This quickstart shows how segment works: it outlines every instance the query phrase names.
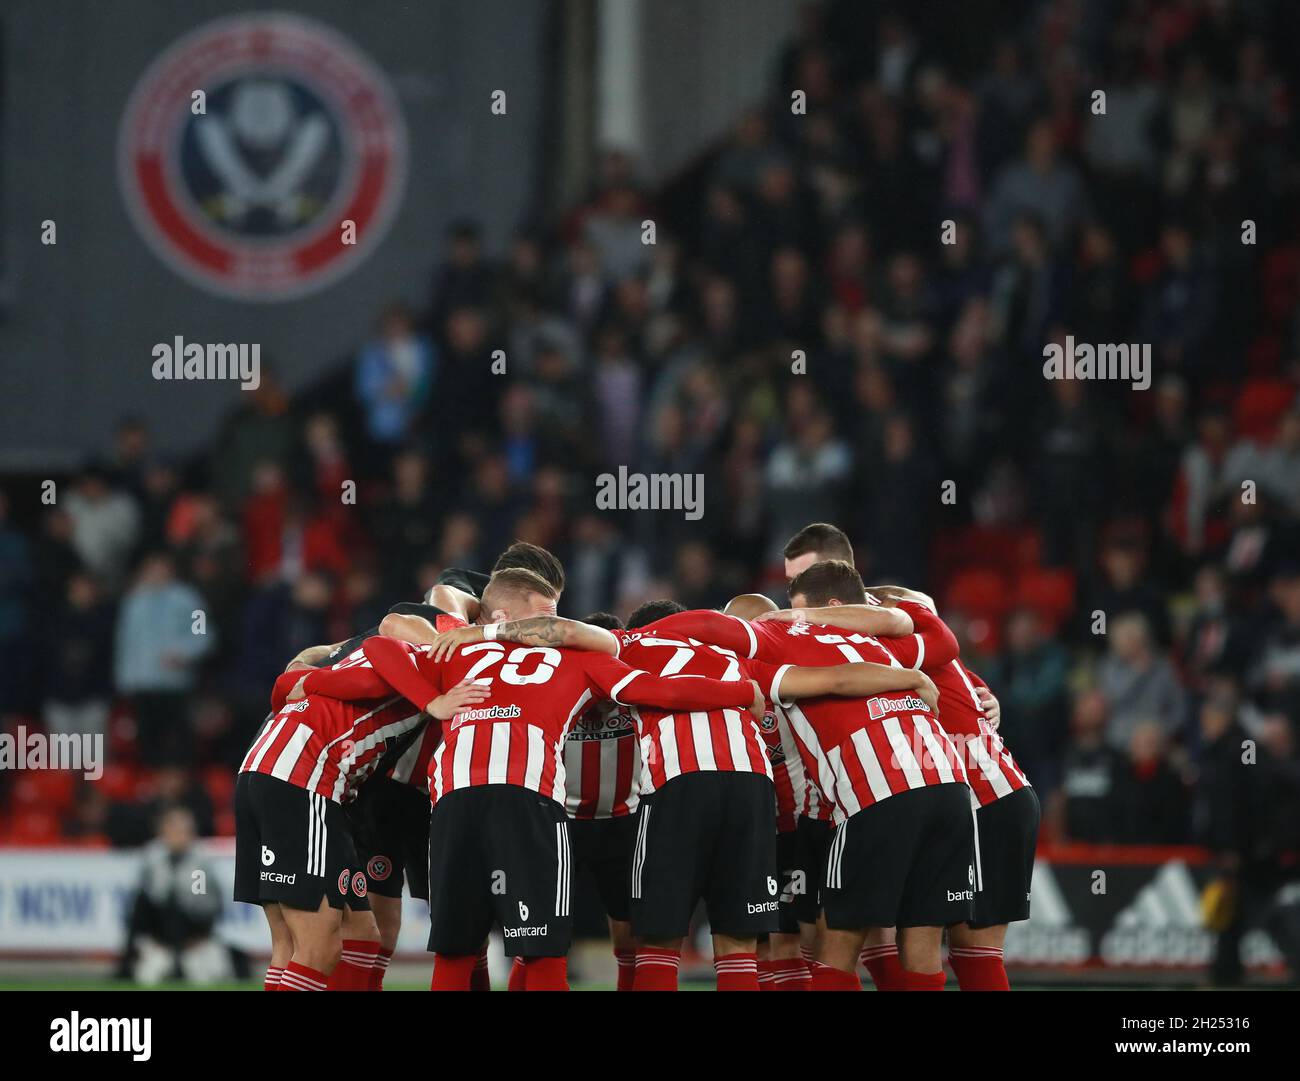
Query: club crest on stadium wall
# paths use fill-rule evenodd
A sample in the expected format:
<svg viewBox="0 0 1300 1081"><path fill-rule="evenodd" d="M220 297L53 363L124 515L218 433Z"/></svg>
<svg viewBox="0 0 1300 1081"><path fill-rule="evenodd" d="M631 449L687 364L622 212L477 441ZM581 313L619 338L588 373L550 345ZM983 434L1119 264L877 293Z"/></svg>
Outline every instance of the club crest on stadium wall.
<svg viewBox="0 0 1300 1081"><path fill-rule="evenodd" d="M169 46L142 75L129 98L120 129L118 153L121 188L136 226L156 254L176 272L209 292L251 301L279 301L307 295L336 280L360 264L384 234L401 197L406 171L406 136L400 108L383 74L350 41L319 23L293 14L245 14L205 24Z"/></svg>

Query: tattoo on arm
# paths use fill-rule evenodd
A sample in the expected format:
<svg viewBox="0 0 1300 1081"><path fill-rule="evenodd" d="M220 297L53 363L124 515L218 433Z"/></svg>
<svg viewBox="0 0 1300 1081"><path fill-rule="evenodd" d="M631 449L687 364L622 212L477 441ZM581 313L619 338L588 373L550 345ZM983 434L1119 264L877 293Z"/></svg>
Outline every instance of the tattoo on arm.
<svg viewBox="0 0 1300 1081"><path fill-rule="evenodd" d="M519 643L532 646L564 646L568 638L568 625L571 621L556 616L536 616L504 623L501 627L498 636Z"/></svg>

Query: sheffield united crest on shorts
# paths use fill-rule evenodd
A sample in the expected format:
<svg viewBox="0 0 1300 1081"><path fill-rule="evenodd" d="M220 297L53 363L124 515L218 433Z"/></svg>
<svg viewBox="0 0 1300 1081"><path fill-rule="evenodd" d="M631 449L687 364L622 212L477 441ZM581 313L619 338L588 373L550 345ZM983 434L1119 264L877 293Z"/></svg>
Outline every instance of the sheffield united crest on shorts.
<svg viewBox="0 0 1300 1081"><path fill-rule="evenodd" d="M316 291L358 266L383 235L400 200L406 169L406 137L400 109L382 73L346 39L319 23L293 14L245 14L205 24L169 47L140 78L128 102L119 136L119 174L126 202L138 229L158 256L182 276L208 291L246 300L277 301Z"/></svg>

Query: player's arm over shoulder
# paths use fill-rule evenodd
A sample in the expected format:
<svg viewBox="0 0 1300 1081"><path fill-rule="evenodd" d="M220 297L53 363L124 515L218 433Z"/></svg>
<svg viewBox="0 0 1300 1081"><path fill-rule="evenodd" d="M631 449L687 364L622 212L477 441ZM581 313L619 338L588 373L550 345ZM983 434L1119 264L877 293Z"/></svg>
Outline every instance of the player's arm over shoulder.
<svg viewBox="0 0 1300 1081"><path fill-rule="evenodd" d="M858 662L812 667L783 665L779 667L761 662L750 662L750 669L772 700L787 704L798 699L831 695L857 698L899 692L915 692L933 706L937 701L937 692L930 678L919 670L869 662Z"/></svg>
<svg viewBox="0 0 1300 1081"><path fill-rule="evenodd" d="M426 645L434 643L440 634L448 629L449 625L458 625L468 621L456 611L451 613L436 604L403 602L392 607L379 625L379 633L415 645Z"/></svg>
<svg viewBox="0 0 1300 1081"><path fill-rule="evenodd" d="M901 637L914 633L914 624L911 615L901 608L866 604L847 604L813 608L783 610L766 614L760 618L760 622L796 622L802 620L812 623L839 628L874 637Z"/></svg>
<svg viewBox="0 0 1300 1081"><path fill-rule="evenodd" d="M297 669L308 668L313 668L322 663L341 643L336 643L332 645L327 644L308 647L295 656L285 668L286 672Z"/></svg>
<svg viewBox="0 0 1300 1081"><path fill-rule="evenodd" d="M697 609L671 614L641 628L646 637L658 634L675 634L713 645L732 650L747 658L761 655L759 642L756 636L754 627L746 620L714 610Z"/></svg>
<svg viewBox="0 0 1300 1081"><path fill-rule="evenodd" d="M496 624L495 638L530 646L567 648L597 652L617 656L620 647L618 639L609 631L601 627L562 617L542 615Z"/></svg>
<svg viewBox="0 0 1300 1081"><path fill-rule="evenodd" d="M389 612L379 624L379 631L381 635L417 645L430 644L437 640L438 633L432 623L424 617L411 614Z"/></svg>
<svg viewBox="0 0 1300 1081"><path fill-rule="evenodd" d="M478 619L480 612L480 601L471 594L448 584L437 584L429 592L425 602L440 609L448 614L459 617L467 622L473 622Z"/></svg>

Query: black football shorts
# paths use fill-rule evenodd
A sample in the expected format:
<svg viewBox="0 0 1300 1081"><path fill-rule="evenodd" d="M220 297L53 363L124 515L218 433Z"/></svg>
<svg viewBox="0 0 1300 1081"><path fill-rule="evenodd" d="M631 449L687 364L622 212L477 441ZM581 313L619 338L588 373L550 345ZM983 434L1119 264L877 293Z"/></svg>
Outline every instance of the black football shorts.
<svg viewBox="0 0 1300 1081"><path fill-rule="evenodd" d="M867 806L837 826L827 858L826 884L821 896L828 928L839 930L855 930L871 927L947 926L969 920L974 893L974 814L967 784L952 782L908 790Z"/></svg>
<svg viewBox="0 0 1300 1081"><path fill-rule="evenodd" d="M362 871L346 816L340 804L309 790L265 774L244 772L238 775L235 794L236 852L234 900L255 904L278 903L297 909L316 911L324 897L334 909L369 910L367 880Z"/></svg>
<svg viewBox="0 0 1300 1081"><path fill-rule="evenodd" d="M1040 818L1040 804L1033 788L1027 786L978 809L976 813L976 887L970 927L980 929L1029 919L1030 914L1030 891Z"/></svg>
<svg viewBox="0 0 1300 1081"><path fill-rule="evenodd" d="M775 790L770 777L748 772L700 771L677 776L641 800L632 871L632 924L634 933L642 939L673 939L686 935L697 902L704 901L712 933L744 938L778 931L779 888L776 852Z"/></svg>
<svg viewBox="0 0 1300 1081"><path fill-rule="evenodd" d="M569 832L574 872L579 875L585 867L591 872L607 916L617 921L626 921L630 919L631 863L638 818L635 814L597 819L569 819Z"/></svg>
<svg viewBox="0 0 1300 1081"><path fill-rule="evenodd" d="M388 777L373 777L361 786L355 799L346 806L360 860L371 893L391 898L401 898L404 879L410 896L427 899L428 894L428 845L430 806L428 792Z"/></svg>
<svg viewBox="0 0 1300 1081"><path fill-rule="evenodd" d="M796 825L796 839L798 847L797 863L806 871L807 888L801 896L796 897L795 910L797 921L802 924L816 924L821 914L821 894L826 878L826 860L834 834L834 824L830 821L799 816Z"/></svg>
<svg viewBox="0 0 1300 1081"><path fill-rule="evenodd" d="M494 923L502 928L506 956L559 957L568 953L572 934L570 907L571 862L567 817L561 804L529 789L510 784L487 784L449 791L431 809L429 839L430 951L448 956L478 955Z"/></svg>

